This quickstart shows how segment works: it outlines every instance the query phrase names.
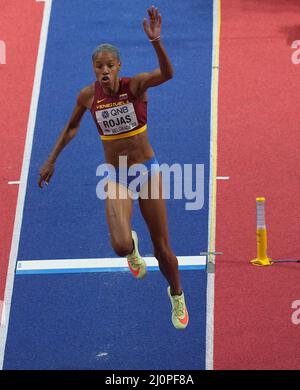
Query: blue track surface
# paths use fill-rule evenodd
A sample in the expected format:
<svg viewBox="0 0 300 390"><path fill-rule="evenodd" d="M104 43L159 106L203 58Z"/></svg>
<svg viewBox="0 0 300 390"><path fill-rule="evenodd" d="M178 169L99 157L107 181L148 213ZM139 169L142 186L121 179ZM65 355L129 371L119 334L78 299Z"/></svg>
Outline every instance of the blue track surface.
<svg viewBox="0 0 300 390"><path fill-rule="evenodd" d="M97 166L104 161L100 140L89 113L85 117L78 135L59 157L55 174L49 187L42 191L37 188L38 170L51 149L60 131L68 119L80 89L94 81L90 57L94 47L103 42L108 42L120 47L123 65L121 75L128 76L157 67L155 54L143 31L142 20L150 3L146 1L133 2L105 1L53 0L47 46L23 219L18 260L116 257L110 246L104 211L104 202L97 199L95 190L99 179L95 175ZM4 365L5 369L80 369L201 369L205 368L206 272L200 271L182 271L182 279L190 313L190 325L183 333L173 329L170 319L170 305L166 291L167 284L159 272L151 272L143 282L137 282L127 273L91 273L59 275L21 275L16 277ZM199 211L185 211L186 199L168 201L169 228L173 251L180 256L197 255L207 248L210 133L210 111L212 32L212 4L211 0L167 1L155 1L163 17L163 39L175 69L175 78L164 85L149 91L148 129L152 145L160 162L205 164L205 206ZM136 204L132 225L139 235L141 255L154 256L149 234Z"/></svg>
<svg viewBox="0 0 300 390"><path fill-rule="evenodd" d="M203 332L205 328L205 308L206 276L205 271L185 271L182 276L186 294L189 298L190 323L187 329L181 332L173 328L170 319L170 305L166 290L167 285L160 273L150 273L143 282L133 280L129 273L93 274L69 274L57 276L19 276L16 280L14 294L15 298L11 314L11 323L4 369L165 369L199 369L204 367L205 338Z"/></svg>

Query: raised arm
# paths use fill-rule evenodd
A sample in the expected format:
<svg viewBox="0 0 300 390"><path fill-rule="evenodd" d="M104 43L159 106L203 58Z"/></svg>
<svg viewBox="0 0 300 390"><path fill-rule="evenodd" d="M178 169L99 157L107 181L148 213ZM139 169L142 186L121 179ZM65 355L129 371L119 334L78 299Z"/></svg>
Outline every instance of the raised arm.
<svg viewBox="0 0 300 390"><path fill-rule="evenodd" d="M159 64L159 68L155 69L150 72L141 73L133 77L131 81L131 86L132 92L138 96L142 95L150 87L157 86L165 82L173 77L173 68L171 62L165 49L162 43L161 37L162 23L162 17L159 12L158 8L152 6L148 11L149 21L145 18L143 22L144 30L156 53L158 60Z"/></svg>
<svg viewBox="0 0 300 390"><path fill-rule="evenodd" d="M55 167L55 163L57 158L63 149L76 135L79 129L81 120L84 114L87 109L87 104L90 98L91 92L91 87L87 87L82 90L77 98L77 101L70 118L57 140L55 145L48 158L44 164L40 169L40 178L38 182L39 187L43 189L43 183L48 184L50 180L54 173Z"/></svg>

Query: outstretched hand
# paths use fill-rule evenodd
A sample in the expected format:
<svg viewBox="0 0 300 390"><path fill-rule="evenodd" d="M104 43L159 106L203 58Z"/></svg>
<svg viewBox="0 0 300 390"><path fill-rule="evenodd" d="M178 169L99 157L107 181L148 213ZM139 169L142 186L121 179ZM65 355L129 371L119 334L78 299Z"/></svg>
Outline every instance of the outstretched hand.
<svg viewBox="0 0 300 390"><path fill-rule="evenodd" d="M55 168L55 164L47 161L46 162L41 168L40 171L40 177L38 183L39 187L42 188L43 188L43 184L44 182L47 186L49 182L54 173Z"/></svg>
<svg viewBox="0 0 300 390"><path fill-rule="evenodd" d="M145 17L143 23L144 30L150 40L152 40L158 37L160 37L161 33L162 17L159 12L158 9L153 6L146 11L148 11L149 21Z"/></svg>

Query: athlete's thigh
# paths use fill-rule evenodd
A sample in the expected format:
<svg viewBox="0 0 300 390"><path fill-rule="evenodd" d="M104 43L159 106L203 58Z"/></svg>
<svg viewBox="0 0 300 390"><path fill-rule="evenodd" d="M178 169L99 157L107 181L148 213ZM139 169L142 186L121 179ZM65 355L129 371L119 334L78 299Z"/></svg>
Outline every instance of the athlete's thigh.
<svg viewBox="0 0 300 390"><path fill-rule="evenodd" d="M131 220L133 204L133 201L129 195L128 197L128 192L127 188L120 184L115 182L108 182L108 188L106 202L106 216L112 242L117 242L121 240L131 240Z"/></svg>
<svg viewBox="0 0 300 390"><path fill-rule="evenodd" d="M148 227L152 240L154 244L164 242L166 245L168 242L168 229L167 210L165 202L162 195L162 179L161 174L157 173L154 178L149 179L148 186L148 196L143 198L141 196L139 199L139 204L141 212L146 223Z"/></svg>

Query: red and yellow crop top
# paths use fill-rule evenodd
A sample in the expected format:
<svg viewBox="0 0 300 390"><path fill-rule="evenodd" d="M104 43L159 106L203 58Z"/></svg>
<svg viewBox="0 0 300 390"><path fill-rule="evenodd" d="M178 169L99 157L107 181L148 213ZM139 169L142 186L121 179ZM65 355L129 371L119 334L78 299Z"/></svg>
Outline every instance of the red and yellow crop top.
<svg viewBox="0 0 300 390"><path fill-rule="evenodd" d="M131 92L129 86L130 78L120 78L120 85L119 92L114 96L109 96L104 94L100 81L95 81L95 93L93 105L90 110L95 122L102 140L107 141L130 137L143 132L147 129L147 102L144 102L136 98Z"/></svg>

